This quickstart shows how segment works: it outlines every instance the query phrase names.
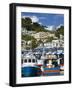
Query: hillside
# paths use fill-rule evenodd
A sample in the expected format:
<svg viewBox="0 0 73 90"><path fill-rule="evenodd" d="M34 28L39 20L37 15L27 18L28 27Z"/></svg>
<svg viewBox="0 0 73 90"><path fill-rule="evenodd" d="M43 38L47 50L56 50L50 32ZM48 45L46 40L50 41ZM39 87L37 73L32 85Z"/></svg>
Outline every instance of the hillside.
<svg viewBox="0 0 73 90"><path fill-rule="evenodd" d="M64 37L64 26L60 26L57 30L53 31L48 30L45 28L46 26L41 25L37 22L33 23L31 19L32 18L26 17L27 18L22 18L21 20L21 24L22 28L26 28L27 31L31 31L31 30L36 32L34 33L43 32L48 32L52 34L55 34L56 37L60 38L60 35L63 35Z"/></svg>
<svg viewBox="0 0 73 90"><path fill-rule="evenodd" d="M55 36L59 38L60 38L60 34L64 36L64 26L62 26L55 31Z"/></svg>

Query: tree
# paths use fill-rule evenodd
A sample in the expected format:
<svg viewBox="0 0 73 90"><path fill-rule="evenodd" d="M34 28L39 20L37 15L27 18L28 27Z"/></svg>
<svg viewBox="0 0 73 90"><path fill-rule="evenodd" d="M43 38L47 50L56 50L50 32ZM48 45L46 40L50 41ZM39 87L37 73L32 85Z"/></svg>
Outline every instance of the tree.
<svg viewBox="0 0 73 90"><path fill-rule="evenodd" d="M22 35L22 40L28 41L31 40L32 36L28 35Z"/></svg>
<svg viewBox="0 0 73 90"><path fill-rule="evenodd" d="M35 23L33 23L32 26L32 30L38 32L40 32L45 31L43 32L48 31L44 29L46 28L42 25L41 25L37 22Z"/></svg>
<svg viewBox="0 0 73 90"><path fill-rule="evenodd" d="M64 26L62 26L55 31L55 36L59 38L60 38L60 34L63 35L64 35Z"/></svg>
<svg viewBox="0 0 73 90"><path fill-rule="evenodd" d="M51 37L48 37L46 41L46 42L50 42L55 38Z"/></svg>
<svg viewBox="0 0 73 90"><path fill-rule="evenodd" d="M37 40L34 38L32 38L32 46L31 44L32 50L38 46Z"/></svg>
<svg viewBox="0 0 73 90"><path fill-rule="evenodd" d="M40 25L38 22L32 23L32 22L31 18L27 17L26 18L22 18L21 20L21 24L22 28L26 28L27 31L32 30L33 31L40 32L44 31L45 32L50 32L44 28L47 26Z"/></svg>
<svg viewBox="0 0 73 90"><path fill-rule="evenodd" d="M37 41L33 36L27 35L22 35L22 40L25 40L27 44L28 41L32 41L31 42L30 48L33 49L37 47L38 45ZM26 48L27 49L29 49L28 44Z"/></svg>
<svg viewBox="0 0 73 90"><path fill-rule="evenodd" d="M31 30L32 20L28 17L24 18L26 19L22 18L21 21L22 28L26 28L27 30Z"/></svg>

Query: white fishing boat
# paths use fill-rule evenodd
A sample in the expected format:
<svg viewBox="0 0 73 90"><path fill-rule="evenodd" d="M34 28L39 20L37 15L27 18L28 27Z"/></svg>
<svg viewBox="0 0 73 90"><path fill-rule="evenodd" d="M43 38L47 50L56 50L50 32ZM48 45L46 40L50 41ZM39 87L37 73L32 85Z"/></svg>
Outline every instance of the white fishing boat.
<svg viewBox="0 0 73 90"><path fill-rule="evenodd" d="M37 65L37 60L33 54L31 53L29 53L25 55L22 60L22 70L21 68L22 72L22 77L30 77L33 76L31 77L36 76L40 76L41 74L41 70Z"/></svg>
<svg viewBox="0 0 73 90"><path fill-rule="evenodd" d="M36 66L37 65L37 61L34 55L30 52L29 53L24 56L23 57L22 63L23 61L22 66L22 67L31 66Z"/></svg>

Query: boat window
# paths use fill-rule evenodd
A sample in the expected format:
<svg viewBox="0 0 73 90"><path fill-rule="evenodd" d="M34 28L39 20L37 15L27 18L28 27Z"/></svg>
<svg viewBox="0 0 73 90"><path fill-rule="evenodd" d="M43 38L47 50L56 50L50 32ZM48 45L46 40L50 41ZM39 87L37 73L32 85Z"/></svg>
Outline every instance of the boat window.
<svg viewBox="0 0 73 90"><path fill-rule="evenodd" d="M21 64L23 64L23 59L21 59Z"/></svg>
<svg viewBox="0 0 73 90"><path fill-rule="evenodd" d="M26 64L27 60L27 59L25 59L24 61Z"/></svg>
<svg viewBox="0 0 73 90"><path fill-rule="evenodd" d="M28 62L31 62L31 60L30 58Z"/></svg>
<svg viewBox="0 0 73 90"><path fill-rule="evenodd" d="M21 53L24 54L23 50Z"/></svg>
<svg viewBox="0 0 73 90"><path fill-rule="evenodd" d="M35 59L32 59L32 62L35 63Z"/></svg>

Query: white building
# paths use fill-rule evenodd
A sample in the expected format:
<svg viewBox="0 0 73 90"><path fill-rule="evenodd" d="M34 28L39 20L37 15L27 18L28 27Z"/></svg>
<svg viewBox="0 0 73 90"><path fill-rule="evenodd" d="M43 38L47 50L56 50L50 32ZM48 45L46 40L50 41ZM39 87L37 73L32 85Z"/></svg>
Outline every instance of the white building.
<svg viewBox="0 0 73 90"><path fill-rule="evenodd" d="M31 35L33 36L33 37L37 39L38 42L40 39L44 41L49 37L55 37L55 34L52 34L48 32L39 32Z"/></svg>
<svg viewBox="0 0 73 90"><path fill-rule="evenodd" d="M60 47L64 47L64 41L62 40L52 40L52 42L44 43L44 47L51 48L58 47L56 48Z"/></svg>

